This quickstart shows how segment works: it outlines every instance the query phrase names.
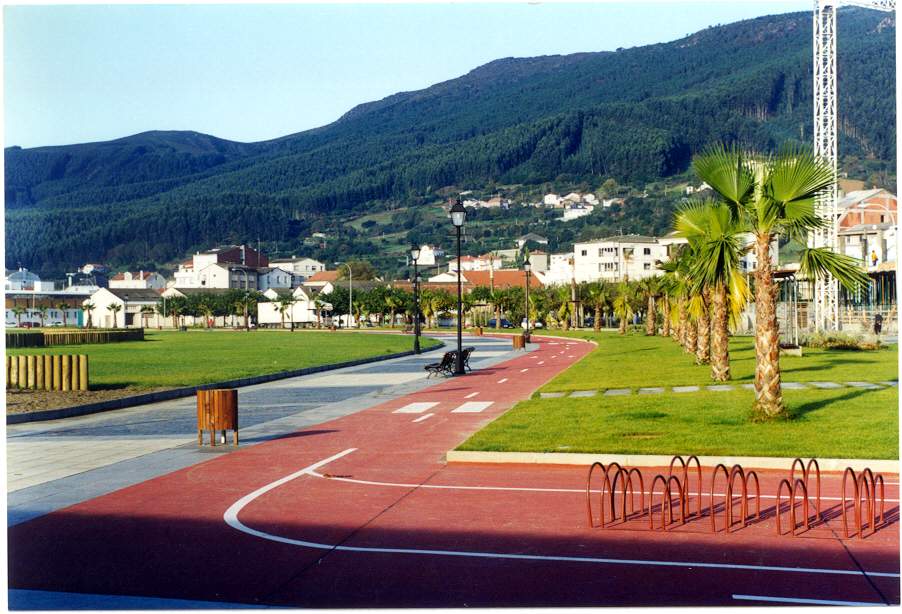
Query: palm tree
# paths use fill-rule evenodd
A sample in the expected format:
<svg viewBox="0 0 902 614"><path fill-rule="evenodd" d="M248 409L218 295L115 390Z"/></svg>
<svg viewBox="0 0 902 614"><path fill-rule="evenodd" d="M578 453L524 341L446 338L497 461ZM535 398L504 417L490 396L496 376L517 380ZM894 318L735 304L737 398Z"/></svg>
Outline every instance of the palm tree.
<svg viewBox="0 0 902 614"><path fill-rule="evenodd" d="M666 337L671 335L671 313L670 302L671 284L666 275L660 278L660 297L659 295L660 310L662 314L662 336Z"/></svg>
<svg viewBox="0 0 902 614"><path fill-rule="evenodd" d="M45 306L39 306L36 310L41 323L41 327L43 328L45 324L45 319L47 315L48 308Z"/></svg>
<svg viewBox="0 0 902 614"><path fill-rule="evenodd" d="M656 276L652 276L643 279L638 282L638 288L641 295L645 300L647 304L646 323L646 336L652 336L656 335L656 303L658 298L662 292L662 283L660 277Z"/></svg>
<svg viewBox="0 0 902 614"><path fill-rule="evenodd" d="M107 310L111 313L113 320L113 324L112 328L116 328L118 324L118 312L122 310L122 304L114 303L107 306Z"/></svg>
<svg viewBox="0 0 902 614"><path fill-rule="evenodd" d="M623 281L618 284L615 297L613 301L613 310L615 315L619 321L619 334L623 335L626 333L628 320L633 317L634 312L632 306L635 292L631 284L627 281Z"/></svg>
<svg viewBox="0 0 902 614"><path fill-rule="evenodd" d="M571 316L574 308L574 304L571 299L572 296L571 287L567 285L562 285L556 289L553 296L554 306L556 313L557 320L564 331L568 331L571 324Z"/></svg>
<svg viewBox="0 0 902 614"><path fill-rule="evenodd" d="M285 293L279 296L276 302L278 306L277 308L280 314L281 320L281 328L285 329L285 314L291 310L295 302L294 297L290 294ZM292 322L292 332L293 330L293 313L291 318Z"/></svg>
<svg viewBox="0 0 902 614"><path fill-rule="evenodd" d="M729 208L732 219L748 228L753 237L757 265L755 271L756 333L755 414L761 419L773 419L787 415L782 395L779 356L779 330L776 312L777 289L773 279L770 247L777 235L799 241L828 222L816 214L815 198L835 183L834 168L801 147L787 146L773 156L755 156L734 147L717 146L707 150L693 160L693 167L698 177L712 187L719 201ZM831 274L847 288L854 289L867 283L867 277L852 258L821 248L804 248L801 258L802 274L811 278Z"/></svg>
<svg viewBox="0 0 902 614"><path fill-rule="evenodd" d="M594 310L593 323L593 331L600 332L602 321L601 322L602 312L611 301L611 293L610 286L604 282L594 282L588 285L585 292L586 304Z"/></svg>
<svg viewBox="0 0 902 614"><path fill-rule="evenodd" d="M154 314L154 308L148 305L143 305L140 310L140 313L142 321L142 326L146 328L147 326L147 320L150 316Z"/></svg>
<svg viewBox="0 0 902 614"><path fill-rule="evenodd" d="M16 319L17 323L17 327L21 327L21 317L26 311L24 308L16 306L17 307L13 307L12 311Z"/></svg>
<svg viewBox="0 0 902 614"><path fill-rule="evenodd" d="M201 298L198 304L198 308L204 317L204 326L209 329L210 326L210 321L212 318L214 306L211 298L205 296Z"/></svg>
<svg viewBox="0 0 902 614"><path fill-rule="evenodd" d="M56 305L57 309L61 311L63 320L63 326L67 328L67 310L69 309L69 305L65 302L61 302Z"/></svg>

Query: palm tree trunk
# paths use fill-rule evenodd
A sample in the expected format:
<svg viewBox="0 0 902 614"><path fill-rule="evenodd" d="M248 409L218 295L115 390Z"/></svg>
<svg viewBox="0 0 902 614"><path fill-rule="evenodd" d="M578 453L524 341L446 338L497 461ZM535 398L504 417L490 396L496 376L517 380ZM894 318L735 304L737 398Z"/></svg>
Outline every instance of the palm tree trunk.
<svg viewBox="0 0 902 614"><path fill-rule="evenodd" d="M646 325L646 336L654 336L656 333L656 304L654 296L649 295L647 304Z"/></svg>
<svg viewBox="0 0 902 614"><path fill-rule="evenodd" d="M727 289L725 285L719 285L712 291L712 317L711 371L712 379L717 382L723 382L731 380L729 351Z"/></svg>
<svg viewBox="0 0 902 614"><path fill-rule="evenodd" d="M619 333L620 335L624 335L626 334L627 326L627 318L625 317L621 317L619 323Z"/></svg>
<svg viewBox="0 0 902 614"><path fill-rule="evenodd" d="M691 354L695 354L697 346L698 334L696 322L691 320L687 319L686 326L686 343L684 347L685 352Z"/></svg>
<svg viewBox="0 0 902 614"><path fill-rule="evenodd" d="M686 307L685 297L679 297L678 310L678 339L680 343L685 349L687 346L687 329L688 317Z"/></svg>
<svg viewBox="0 0 902 614"><path fill-rule="evenodd" d="M662 335L666 337L671 335L670 316L670 310L669 299L666 295L663 299L662 312L663 312L662 325Z"/></svg>
<svg viewBox="0 0 902 614"><path fill-rule="evenodd" d="M702 292L702 309L697 322L697 332L698 334L696 352L696 360L697 364L708 364L710 357L710 325L708 291Z"/></svg>
<svg viewBox="0 0 902 614"><path fill-rule="evenodd" d="M499 303L495 303L495 328L500 330L501 326L501 307Z"/></svg>
<svg viewBox="0 0 902 614"><path fill-rule="evenodd" d="M601 309L600 305L596 305L594 312L594 317L593 328L595 332L599 332L601 328Z"/></svg>
<svg viewBox="0 0 902 614"><path fill-rule="evenodd" d="M756 357L755 386L756 397L754 411L762 418L771 419L783 416L786 412L782 396L779 356L779 328L776 311L777 285L773 281L769 250L771 238L769 234L763 233L756 237L756 255L758 263L755 275L756 335L755 341Z"/></svg>

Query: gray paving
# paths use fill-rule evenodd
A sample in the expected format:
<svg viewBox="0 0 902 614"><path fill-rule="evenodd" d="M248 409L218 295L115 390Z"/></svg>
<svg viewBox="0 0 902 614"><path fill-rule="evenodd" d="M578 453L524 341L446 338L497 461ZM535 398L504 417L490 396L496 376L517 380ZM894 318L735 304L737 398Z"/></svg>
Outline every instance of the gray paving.
<svg viewBox="0 0 902 614"><path fill-rule="evenodd" d="M835 382L809 382L810 385L816 388L821 389L835 389L840 388L843 386Z"/></svg>
<svg viewBox="0 0 902 614"><path fill-rule="evenodd" d="M605 396L623 396L631 394L632 390L628 388L622 389L611 389L607 390L602 394Z"/></svg>
<svg viewBox="0 0 902 614"><path fill-rule="evenodd" d="M566 392L540 392L540 398L546 399L551 398L560 398L565 396Z"/></svg>
<svg viewBox="0 0 902 614"><path fill-rule="evenodd" d="M879 383L885 386L892 387L898 387L898 381L884 381Z"/></svg>
<svg viewBox="0 0 902 614"><path fill-rule="evenodd" d="M705 387L709 391L733 391L734 387L730 385L709 385Z"/></svg>
<svg viewBox="0 0 902 614"><path fill-rule="evenodd" d="M847 385L852 387L871 390L876 389L882 388L878 385L870 382L855 381L851 381L846 383Z"/></svg>
<svg viewBox="0 0 902 614"><path fill-rule="evenodd" d="M638 389L638 394L659 394L663 393L665 389L662 387L643 387Z"/></svg>
<svg viewBox="0 0 902 614"><path fill-rule="evenodd" d="M798 382L782 382L780 386L784 389L795 390L803 390L809 388L805 384Z"/></svg>
<svg viewBox="0 0 902 614"><path fill-rule="evenodd" d="M67 506L207 460L234 450L231 446L197 448L196 442L196 406L193 397L68 419L7 426L7 447L18 451L8 461L8 525L13 525ZM436 359L444 348L422 354L257 385L238 389L241 447L251 445L338 418L433 385L438 381L425 378L423 365ZM473 336L465 342L477 348L470 363L474 369L487 368L523 352L511 352L509 340ZM98 442L110 445L162 440L162 448L146 453L139 451L124 459L97 458ZM67 467L78 460L92 465L66 476ZM62 458L46 457L48 447L66 448ZM12 480L29 478L41 482L16 489ZM304 436L315 437L320 431L310 430ZM454 339L444 339L450 346Z"/></svg>
<svg viewBox="0 0 902 614"><path fill-rule="evenodd" d="M675 386L671 389L676 393L697 392L700 390L700 386L691 385L687 386Z"/></svg>
<svg viewBox="0 0 902 614"><path fill-rule="evenodd" d="M750 383L746 383L741 385L741 388L748 390L753 390L755 389L755 385Z"/></svg>
<svg viewBox="0 0 902 614"><path fill-rule="evenodd" d="M597 394L598 390L583 390L579 391L575 391L570 394L570 397L578 398L593 397Z"/></svg>

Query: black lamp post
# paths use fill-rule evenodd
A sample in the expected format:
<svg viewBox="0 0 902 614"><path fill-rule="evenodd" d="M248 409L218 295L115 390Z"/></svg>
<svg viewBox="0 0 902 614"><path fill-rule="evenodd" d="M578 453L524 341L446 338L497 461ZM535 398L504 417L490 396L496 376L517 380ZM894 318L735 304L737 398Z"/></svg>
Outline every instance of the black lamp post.
<svg viewBox="0 0 902 614"><path fill-rule="evenodd" d="M457 251L457 350L454 375L465 375L462 348L462 301L461 278L461 231L466 218L466 210L459 197L450 210L450 215L452 222L456 229Z"/></svg>
<svg viewBox="0 0 902 614"><path fill-rule="evenodd" d="M413 350L415 354L420 354L421 350L419 341L420 331L419 296L419 288L418 283L419 281L417 263L420 253L420 248L416 245L412 245L410 249L410 254L414 267L413 283L414 303L414 346Z"/></svg>
<svg viewBox="0 0 902 614"><path fill-rule="evenodd" d="M528 260L527 260L523 266L525 274L526 283L525 284L525 297L526 305L525 318L526 324L524 332L524 337L528 342L529 336L529 293L531 265Z"/></svg>

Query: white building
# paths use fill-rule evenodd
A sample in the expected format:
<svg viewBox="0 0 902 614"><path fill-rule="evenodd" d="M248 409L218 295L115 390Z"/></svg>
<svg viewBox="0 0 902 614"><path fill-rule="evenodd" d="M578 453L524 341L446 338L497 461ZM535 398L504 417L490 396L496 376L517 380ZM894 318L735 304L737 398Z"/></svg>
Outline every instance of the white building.
<svg viewBox="0 0 902 614"><path fill-rule="evenodd" d="M574 274L573 263L573 252L569 253L550 254L548 258L548 266L546 270L537 272L545 286L560 285L570 283Z"/></svg>
<svg viewBox="0 0 902 614"><path fill-rule="evenodd" d="M566 222L574 220L591 214L594 210L594 206L590 205L575 205L564 209L561 221Z"/></svg>
<svg viewBox="0 0 902 614"><path fill-rule="evenodd" d="M16 271L12 272L7 271L5 277L5 290L10 291L35 290L36 286L40 284L40 277L36 274L31 272L24 268L20 268Z"/></svg>
<svg viewBox="0 0 902 614"><path fill-rule="evenodd" d="M596 206L600 203L596 195L592 193L587 193L583 195L583 202Z"/></svg>
<svg viewBox="0 0 902 614"><path fill-rule="evenodd" d="M293 287L293 281L294 277L291 271L278 267L265 267L257 270L258 289L262 291L272 288L277 289L291 289Z"/></svg>
<svg viewBox="0 0 902 614"><path fill-rule="evenodd" d="M278 259L269 261L271 265L291 272L293 276L292 283L292 287L297 287L314 274L326 270L325 264L314 259L306 257L297 257L293 256L289 259Z"/></svg>
<svg viewBox="0 0 902 614"><path fill-rule="evenodd" d="M281 326L284 318L284 323L287 328L292 324L297 325L308 325L317 323L317 310L320 314L319 323L324 326L331 326L331 316L332 304L320 297L320 292L312 288L297 287L291 293L293 301L284 314L280 311L279 294L272 289L267 290L264 294L271 302L257 302L257 320L260 326Z"/></svg>
<svg viewBox="0 0 902 614"><path fill-rule="evenodd" d="M498 270L502 268L502 259L489 254L478 256L461 256L461 271L487 271L491 269ZM448 269L449 272L456 272L457 268L457 259L453 258L449 260Z"/></svg>
<svg viewBox="0 0 902 614"><path fill-rule="evenodd" d="M245 245L233 245L196 253L191 259L181 263L175 274L175 282L173 286L179 288L242 288L257 289L257 269L270 266L268 259L256 250Z"/></svg>
<svg viewBox="0 0 902 614"><path fill-rule="evenodd" d="M550 193L543 196L543 203L545 206L558 207L560 204L561 199L559 195Z"/></svg>
<svg viewBox="0 0 902 614"><path fill-rule="evenodd" d="M123 289L162 289L166 287L166 281L163 276L155 272L151 272L139 271L138 273L126 272L118 273L109 279L109 287Z"/></svg>
<svg viewBox="0 0 902 614"><path fill-rule="evenodd" d="M610 237L595 241L575 244L573 256L576 282L585 282L603 280L609 281L634 280L661 274L656 264L669 259L669 246L680 240L675 238L662 241L658 238L639 235L624 235Z"/></svg>
<svg viewBox="0 0 902 614"><path fill-rule="evenodd" d="M94 305L91 314L92 325L96 328L127 328L147 326L157 326L160 322L160 316L154 311L162 295L157 290L145 289L101 288L83 302L83 306L89 303ZM114 305L120 306L116 312L109 307ZM83 319L86 324L88 319L87 309Z"/></svg>
<svg viewBox="0 0 902 614"><path fill-rule="evenodd" d="M444 250L437 246L432 246L424 244L420 248L420 253L417 262L418 266L433 266L437 264L439 259L441 259L445 254Z"/></svg>

